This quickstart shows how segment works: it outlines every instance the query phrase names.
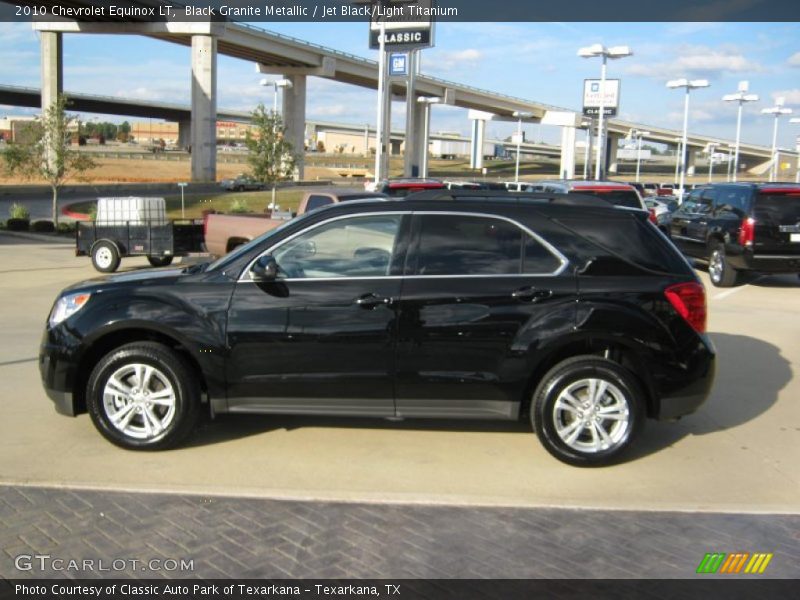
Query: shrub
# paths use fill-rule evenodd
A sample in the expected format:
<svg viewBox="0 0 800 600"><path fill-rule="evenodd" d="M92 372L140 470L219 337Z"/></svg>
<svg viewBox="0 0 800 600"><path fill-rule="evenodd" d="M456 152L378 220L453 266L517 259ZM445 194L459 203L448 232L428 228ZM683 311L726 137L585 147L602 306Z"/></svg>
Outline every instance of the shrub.
<svg viewBox="0 0 800 600"><path fill-rule="evenodd" d="M48 220L39 220L33 222L30 227L31 231L35 232L50 233L55 232L55 227L52 221Z"/></svg>
<svg viewBox="0 0 800 600"><path fill-rule="evenodd" d="M10 206L9 211L9 215L11 219L29 220L30 216L28 209L23 204L15 203Z"/></svg>
<svg viewBox="0 0 800 600"><path fill-rule="evenodd" d="M6 222L7 229L10 231L28 231L30 223L29 219L11 218Z"/></svg>
<svg viewBox="0 0 800 600"><path fill-rule="evenodd" d="M250 212L248 204L246 200L242 199L236 199L231 202L229 209L229 213L245 213Z"/></svg>
<svg viewBox="0 0 800 600"><path fill-rule="evenodd" d="M4 221L0 221L0 230L6 230L7 228L6 224Z"/></svg>
<svg viewBox="0 0 800 600"><path fill-rule="evenodd" d="M92 221L96 221L97 217L97 205L93 204L90 208L88 212L89 220Z"/></svg>
<svg viewBox="0 0 800 600"><path fill-rule="evenodd" d="M56 232L64 234L73 233L76 229L76 224L68 222L59 222Z"/></svg>

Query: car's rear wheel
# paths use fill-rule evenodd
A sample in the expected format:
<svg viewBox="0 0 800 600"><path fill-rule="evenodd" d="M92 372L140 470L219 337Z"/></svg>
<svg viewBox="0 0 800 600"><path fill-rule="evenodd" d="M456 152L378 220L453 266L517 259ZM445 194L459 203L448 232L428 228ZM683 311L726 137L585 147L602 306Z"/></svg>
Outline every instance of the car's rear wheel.
<svg viewBox="0 0 800 600"><path fill-rule="evenodd" d="M171 264L173 260L173 256L148 256L147 258L149 263L154 267L162 267L167 266Z"/></svg>
<svg viewBox="0 0 800 600"><path fill-rule="evenodd" d="M553 367L542 379L533 396L531 415L535 431L546 450L562 462L577 466L602 466L614 462L628 449L643 427L644 421L644 397L641 387L633 375L618 363L593 355L585 355L567 359Z"/></svg>
<svg viewBox="0 0 800 600"><path fill-rule="evenodd" d="M93 370L87 385L87 408L94 424L103 436L116 445L130 449L165 449L180 443L192 430L197 419L199 395L199 389L191 370L182 358L171 349L161 344L150 342L136 342L121 347L104 356Z"/></svg>
<svg viewBox="0 0 800 600"><path fill-rule="evenodd" d="M717 242L712 245L709 257L709 268L708 266L709 277L713 285L717 287L732 287L740 284L740 274L728 263L725 251L725 246L721 243Z"/></svg>

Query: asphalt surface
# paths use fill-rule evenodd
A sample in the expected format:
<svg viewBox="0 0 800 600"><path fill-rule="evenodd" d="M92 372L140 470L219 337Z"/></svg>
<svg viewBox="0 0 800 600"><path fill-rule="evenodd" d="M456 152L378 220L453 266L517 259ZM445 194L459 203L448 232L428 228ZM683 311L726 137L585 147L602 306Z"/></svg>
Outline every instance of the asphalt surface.
<svg viewBox="0 0 800 600"><path fill-rule="evenodd" d="M60 288L95 275L88 258L74 256L70 242L45 242L0 233L0 332L0 393L4 412L0 424L0 543L6 555L0 562L0 576L20 576L8 570L17 552L51 549L68 556L159 556L190 552L203 567L198 576L235 576L648 577L690 577L706 552L775 552L769 575L797 577L800 501L800 382L800 313L796 308L800 279L786 276L763 278L750 285L722 291L709 286L709 329L720 356L713 397L695 414L676 423L648 422L638 447L626 463L603 469L576 469L557 462L540 447L528 425L447 421L388 421L277 416L224 416L202 427L185 447L162 453L131 453L110 445L95 431L86 415L75 418L58 416L41 388L36 359L44 321ZM144 267L145 259L123 259L123 269ZM256 549L248 542L247 533L260 539Z"/></svg>

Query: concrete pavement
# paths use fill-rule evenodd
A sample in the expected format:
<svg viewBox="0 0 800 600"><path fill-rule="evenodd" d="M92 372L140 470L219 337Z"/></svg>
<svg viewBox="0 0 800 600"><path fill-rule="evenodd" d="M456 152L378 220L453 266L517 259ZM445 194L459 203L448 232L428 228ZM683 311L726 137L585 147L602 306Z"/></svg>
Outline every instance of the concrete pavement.
<svg viewBox="0 0 800 600"><path fill-rule="evenodd" d="M748 286L722 291L709 287L710 331L719 351L719 368L714 394L697 414L676 423L648 422L637 450L625 464L603 469L585 470L567 467L551 458L539 445L527 424L439 421L386 421L276 416L225 416L203 427L185 447L162 453L130 453L108 444L95 431L86 415L73 419L57 415L41 388L36 360L42 328L56 294L63 286L96 275L87 258L73 256L70 244L38 243L0 234L1 324L5 344L0 345L0 393L4 410L0 426L0 483L128 490L151 490L277 498L532 507L586 507L606 509L800 513L800 415L798 369L800 362L800 315L795 309L800 281L794 277L768 277ZM144 258L122 260L124 269L146 265Z"/></svg>

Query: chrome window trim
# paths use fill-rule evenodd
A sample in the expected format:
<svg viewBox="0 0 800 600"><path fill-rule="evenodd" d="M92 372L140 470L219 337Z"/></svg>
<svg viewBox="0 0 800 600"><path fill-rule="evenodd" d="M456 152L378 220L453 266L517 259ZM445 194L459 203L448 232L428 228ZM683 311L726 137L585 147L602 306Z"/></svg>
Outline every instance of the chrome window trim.
<svg viewBox="0 0 800 600"><path fill-rule="evenodd" d="M559 261L560 265L556 270L548 273L483 274L443 275L392 275L369 277L335 277L313 278L288 278L276 280L282 282L383 280L402 279L465 279L509 277L556 277L562 274L569 264L569 260L554 246L542 237L521 223L505 216L489 213L482 213L459 211L410 211L385 211L342 215L321 221L311 226L301 230L273 245L250 261L240 274L237 283L255 283L247 275L255 262L263 256L271 253L276 249L297 237L324 225L343 219L395 215L405 216L426 215L439 215L460 216L495 219L507 222L517 227L541 244Z"/></svg>

